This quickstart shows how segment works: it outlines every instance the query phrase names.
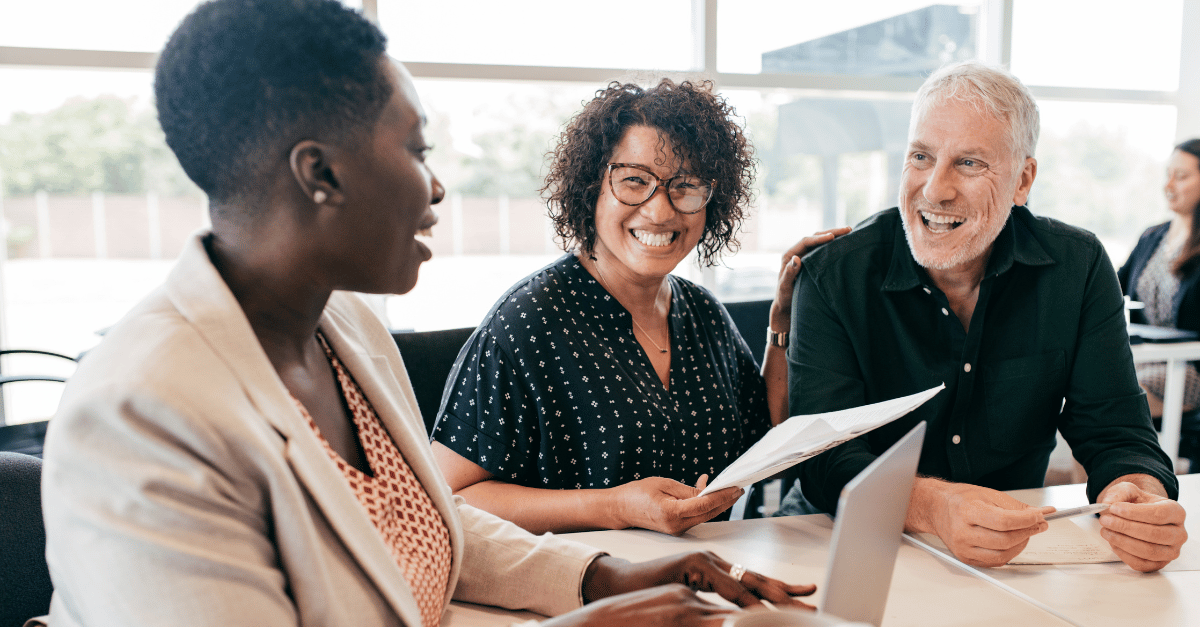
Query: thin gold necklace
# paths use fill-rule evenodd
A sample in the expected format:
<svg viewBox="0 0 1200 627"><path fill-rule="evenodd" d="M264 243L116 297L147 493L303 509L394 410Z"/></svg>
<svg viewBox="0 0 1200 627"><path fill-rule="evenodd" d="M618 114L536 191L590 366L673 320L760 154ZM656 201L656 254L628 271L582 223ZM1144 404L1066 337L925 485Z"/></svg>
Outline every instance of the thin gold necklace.
<svg viewBox="0 0 1200 627"><path fill-rule="evenodd" d="M638 322L631 312L628 312L634 324L660 353L664 354L668 352L667 350L660 347L649 334ZM598 259L592 258L601 282L605 289L611 293L611 290L608 285L599 266Z"/></svg>

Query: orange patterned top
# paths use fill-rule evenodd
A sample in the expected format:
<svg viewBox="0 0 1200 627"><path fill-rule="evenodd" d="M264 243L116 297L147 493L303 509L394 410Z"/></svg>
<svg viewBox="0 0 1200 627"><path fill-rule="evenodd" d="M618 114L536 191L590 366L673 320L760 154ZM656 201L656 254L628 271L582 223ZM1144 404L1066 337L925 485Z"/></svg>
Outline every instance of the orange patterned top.
<svg viewBox="0 0 1200 627"><path fill-rule="evenodd" d="M337 358L323 336L319 332L317 337L334 369L347 406L351 412L372 475L365 474L348 463L332 449L303 405L293 397L298 408L346 479L386 544L408 583L421 612L424 627L434 627L440 623L452 560L449 534L445 522L389 435L384 429L377 414L356 383Z"/></svg>

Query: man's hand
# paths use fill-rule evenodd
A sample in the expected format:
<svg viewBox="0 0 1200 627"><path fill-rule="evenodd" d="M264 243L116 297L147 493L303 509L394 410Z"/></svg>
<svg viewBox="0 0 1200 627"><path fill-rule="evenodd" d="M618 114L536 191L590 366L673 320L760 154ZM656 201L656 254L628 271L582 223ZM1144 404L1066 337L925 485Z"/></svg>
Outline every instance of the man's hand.
<svg viewBox="0 0 1200 627"><path fill-rule="evenodd" d="M1181 548L1188 537L1184 527L1185 511L1178 502L1168 499L1162 493L1161 484L1148 475L1129 475L1114 481L1100 494L1098 502L1110 504L1110 508L1100 515L1101 534L1121 560L1137 571L1148 572L1159 570L1180 555Z"/></svg>
<svg viewBox="0 0 1200 627"><path fill-rule="evenodd" d="M733 505L745 491L737 488L730 488L714 492L703 497L697 497L705 484L705 476L695 488L664 477L652 477L631 482L612 489L614 497L615 519L621 522L613 528L632 527L644 528L674 535L682 534L695 525L708 521Z"/></svg>
<svg viewBox="0 0 1200 627"><path fill-rule="evenodd" d="M906 531L928 532L937 535L958 559L973 566L994 567L1004 565L1024 549L1030 537L1049 529L1043 515L1053 511L1052 507L1032 507L998 491L968 484L951 483L932 478L918 477L914 487L906 524Z"/></svg>

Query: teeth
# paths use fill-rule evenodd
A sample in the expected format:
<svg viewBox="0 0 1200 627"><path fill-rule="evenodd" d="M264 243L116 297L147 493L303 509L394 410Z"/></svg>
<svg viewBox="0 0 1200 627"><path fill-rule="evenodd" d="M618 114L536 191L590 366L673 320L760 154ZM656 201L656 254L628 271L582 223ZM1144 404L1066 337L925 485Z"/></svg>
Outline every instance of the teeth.
<svg viewBox="0 0 1200 627"><path fill-rule="evenodd" d="M958 224L964 222L964 218L959 218L947 216L942 216L922 211L921 210L921 215L927 222L939 224Z"/></svg>
<svg viewBox="0 0 1200 627"><path fill-rule="evenodd" d="M427 228L421 229L417 231L417 235L422 237L431 238L433 235L432 230L432 226Z"/></svg>
<svg viewBox="0 0 1200 627"><path fill-rule="evenodd" d="M948 232L956 228L963 223L966 219L937 215L920 210L920 214L927 228L931 231L937 233L941 233Z"/></svg>
<svg viewBox="0 0 1200 627"><path fill-rule="evenodd" d="M673 232L655 233L639 230L633 230L632 233L640 242L647 246L658 247L669 245L673 240L675 235Z"/></svg>

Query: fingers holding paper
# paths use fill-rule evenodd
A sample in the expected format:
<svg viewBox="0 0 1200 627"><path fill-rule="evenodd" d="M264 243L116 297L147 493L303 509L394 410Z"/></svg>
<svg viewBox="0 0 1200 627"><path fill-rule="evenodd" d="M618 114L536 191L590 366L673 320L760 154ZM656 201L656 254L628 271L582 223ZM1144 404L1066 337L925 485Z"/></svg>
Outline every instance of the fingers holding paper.
<svg viewBox="0 0 1200 627"><path fill-rule="evenodd" d="M713 492L703 496L698 496L703 488L704 478L695 488L664 477L652 477L628 483L615 489L621 513L620 517L628 526L649 529L678 536L696 525L710 520L733 505L744 492L738 488L730 488Z"/></svg>
<svg viewBox="0 0 1200 627"><path fill-rule="evenodd" d="M1118 557L1133 569L1143 572L1151 572L1161 569L1179 556L1182 546L1187 541L1187 533L1184 527L1186 512L1179 503L1147 490L1133 482L1117 480L1101 493L1099 502L1111 504L1109 509L1100 515L1101 535L1109 544Z"/></svg>
<svg viewBox="0 0 1200 627"><path fill-rule="evenodd" d="M933 478L919 477L915 485L905 530L935 533L959 560L975 566L992 567L1004 565L1024 549L1030 537L1049 528L1042 516L1053 511L1052 507L1031 507L1001 492L979 486L946 482Z"/></svg>

